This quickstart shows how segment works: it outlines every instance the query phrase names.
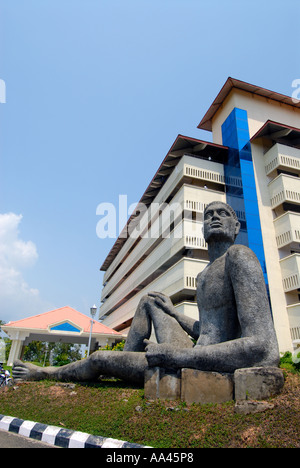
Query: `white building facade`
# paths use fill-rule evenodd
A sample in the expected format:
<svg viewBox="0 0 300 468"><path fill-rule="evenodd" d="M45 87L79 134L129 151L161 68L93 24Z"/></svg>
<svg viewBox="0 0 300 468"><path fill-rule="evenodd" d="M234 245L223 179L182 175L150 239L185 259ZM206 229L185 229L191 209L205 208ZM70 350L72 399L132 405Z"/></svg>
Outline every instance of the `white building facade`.
<svg viewBox="0 0 300 468"><path fill-rule="evenodd" d="M100 314L104 324L124 334L128 331L139 301L144 294L150 291L159 291L169 296L178 310L184 314L198 319L198 311L195 299L197 274L204 269L208 262L207 248L202 231L202 220L204 207L212 201L219 200L229 203L237 213L242 226L237 242L249 246L256 254L262 267L269 296L274 323L281 352L294 349L300 345L300 124L300 103L290 98L229 77L198 127L212 133L213 143L180 135L176 139L141 199L138 210L133 214L102 265L101 270L105 271Z"/></svg>

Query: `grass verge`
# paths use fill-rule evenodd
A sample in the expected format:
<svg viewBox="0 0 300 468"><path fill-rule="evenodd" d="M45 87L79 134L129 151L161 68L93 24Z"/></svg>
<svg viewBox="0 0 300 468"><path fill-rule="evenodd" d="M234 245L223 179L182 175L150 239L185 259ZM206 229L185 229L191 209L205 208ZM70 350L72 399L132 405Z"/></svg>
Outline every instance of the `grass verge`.
<svg viewBox="0 0 300 468"><path fill-rule="evenodd" d="M118 439L159 448L290 448L300 448L300 374L285 370L286 380L282 393L271 400L275 407L263 413L248 415L239 415L234 413L234 403L200 405L196 404L188 406L182 402L147 401L144 397L144 390L116 380L105 380L93 385L76 384L74 389L47 381L39 382L24 382L16 387L0 391L0 413L11 416L89 433Z"/></svg>

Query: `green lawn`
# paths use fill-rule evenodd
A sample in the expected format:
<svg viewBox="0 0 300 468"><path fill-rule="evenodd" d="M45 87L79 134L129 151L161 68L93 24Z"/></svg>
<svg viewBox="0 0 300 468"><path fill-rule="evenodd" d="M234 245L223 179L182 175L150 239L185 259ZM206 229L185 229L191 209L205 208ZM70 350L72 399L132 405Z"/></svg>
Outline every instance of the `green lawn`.
<svg viewBox="0 0 300 468"><path fill-rule="evenodd" d="M0 413L11 416L103 436L115 438L144 445L160 448L241 447L300 447L300 375L286 370L286 381L282 394L272 399L274 408L263 413L245 416L234 413L234 402L215 405L195 405L187 406L182 402L146 401L143 389L127 385L119 381L103 381L94 385L76 384L74 389L59 385L49 381L24 383L5 391L0 391Z"/></svg>

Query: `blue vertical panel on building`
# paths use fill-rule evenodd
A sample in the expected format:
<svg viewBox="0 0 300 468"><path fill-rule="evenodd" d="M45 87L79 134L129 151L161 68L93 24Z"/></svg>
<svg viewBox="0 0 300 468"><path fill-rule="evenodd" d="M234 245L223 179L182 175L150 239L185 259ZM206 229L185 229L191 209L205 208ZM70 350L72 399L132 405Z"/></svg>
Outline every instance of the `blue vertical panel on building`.
<svg viewBox="0 0 300 468"><path fill-rule="evenodd" d="M243 193L243 188L240 163L238 133L236 123L236 115L234 109L222 125L222 130L223 144L229 147L228 160L224 167L224 171L226 187L226 195L227 201L237 213L241 226L240 233L236 241L236 242L249 246L245 212L245 207Z"/></svg>
<svg viewBox="0 0 300 468"><path fill-rule="evenodd" d="M236 242L246 245L254 251L258 258L261 264L265 278L267 284L267 280L265 260L258 206L256 188L253 165L250 141L247 112L242 109L234 108L223 124L222 131L223 144L229 147L228 163L224 165L227 202L234 208L238 215L241 226L241 230Z"/></svg>

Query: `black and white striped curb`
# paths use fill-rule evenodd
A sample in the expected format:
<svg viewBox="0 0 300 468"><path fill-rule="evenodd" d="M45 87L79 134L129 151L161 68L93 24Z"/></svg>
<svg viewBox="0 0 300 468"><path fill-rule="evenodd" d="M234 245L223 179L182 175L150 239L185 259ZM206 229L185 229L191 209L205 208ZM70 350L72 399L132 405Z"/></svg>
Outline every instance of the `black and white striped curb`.
<svg viewBox="0 0 300 468"><path fill-rule="evenodd" d="M144 446L115 439L91 435L83 432L66 429L55 426L47 425L27 420L23 420L15 417L0 415L0 429L4 430L30 438L63 448L130 448L147 448Z"/></svg>

